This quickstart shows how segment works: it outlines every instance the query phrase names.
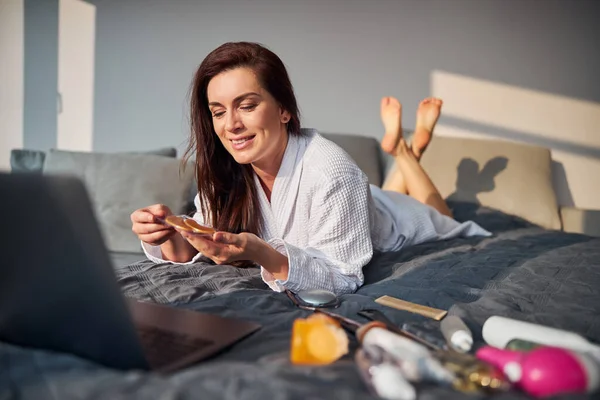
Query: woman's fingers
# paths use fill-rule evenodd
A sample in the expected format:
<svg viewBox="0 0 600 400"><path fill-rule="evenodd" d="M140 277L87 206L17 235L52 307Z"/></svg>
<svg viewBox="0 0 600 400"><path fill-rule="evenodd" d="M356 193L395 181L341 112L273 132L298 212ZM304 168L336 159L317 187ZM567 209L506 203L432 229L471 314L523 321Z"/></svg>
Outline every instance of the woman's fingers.
<svg viewBox="0 0 600 400"><path fill-rule="evenodd" d="M217 264L226 264L240 259L240 255L244 252L241 248L234 245L215 242L212 238L194 234L188 232L180 231L183 237L197 250L205 256L209 258Z"/></svg>
<svg viewBox="0 0 600 400"><path fill-rule="evenodd" d="M158 218L164 218L172 213L168 207L161 204L156 204L148 207L139 209L133 212L130 217L132 224L132 230L138 237L143 242L153 245L159 245L163 243L176 232L171 227L160 224Z"/></svg>
<svg viewBox="0 0 600 400"><path fill-rule="evenodd" d="M166 206L162 204L156 204L146 207L145 210L146 210L155 216L160 218L164 218L167 216L172 214L171 210Z"/></svg>
<svg viewBox="0 0 600 400"><path fill-rule="evenodd" d="M176 233L174 230L168 230L166 231L160 231L148 234L142 234L137 236L141 239L140 240L151 245L156 246L161 244L165 242L168 238Z"/></svg>
<svg viewBox="0 0 600 400"><path fill-rule="evenodd" d="M155 232L166 231L172 231L173 228L161 224L149 223L137 223L132 226L132 231L138 235L143 234L150 234Z"/></svg>
<svg viewBox="0 0 600 400"><path fill-rule="evenodd" d="M170 210L167 206L160 204L156 204L151 206L139 209L135 211L131 214L131 219L132 223L157 223L156 217L164 219L167 216L172 214Z"/></svg>
<svg viewBox="0 0 600 400"><path fill-rule="evenodd" d="M226 232L216 232L213 236L213 240L218 243L229 244L233 245L238 246L242 245L242 240L240 236L240 235L230 233Z"/></svg>
<svg viewBox="0 0 600 400"><path fill-rule="evenodd" d="M194 247L200 252L209 257L212 254L219 250L219 246L209 238L208 238L203 235L199 235L178 229L176 230Z"/></svg>
<svg viewBox="0 0 600 400"><path fill-rule="evenodd" d="M130 217L133 224L134 223L153 223L155 219L153 214L151 213L146 209L140 209L133 212Z"/></svg>

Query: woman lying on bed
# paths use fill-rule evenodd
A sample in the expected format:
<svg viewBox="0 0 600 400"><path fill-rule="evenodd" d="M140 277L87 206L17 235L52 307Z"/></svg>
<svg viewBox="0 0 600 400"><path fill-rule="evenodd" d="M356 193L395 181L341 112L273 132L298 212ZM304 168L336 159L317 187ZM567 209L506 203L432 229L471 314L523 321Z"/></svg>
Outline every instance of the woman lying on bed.
<svg viewBox="0 0 600 400"><path fill-rule="evenodd" d="M383 98L381 106L381 115L386 132L381 144L384 150L396 156L396 167L382 189L369 184L366 176L343 150L314 130L301 129L297 103L286 69L278 56L260 45L251 43L227 43L212 51L199 66L193 82L191 97L191 136L187 155L195 155L198 190L194 219L218 230L211 238L192 234L160 224L157 219L172 213L165 205L152 205L132 213L133 230L139 237L147 257L154 262L191 263L204 256L219 264L242 265L259 264L264 282L275 291L324 288L338 294L355 292L364 282L362 269L372 258L374 250L393 251L423 242L441 240L459 236L490 235L472 221L461 224L451 218L449 208L417 161L427 145L440 112L441 100L427 99L420 103L412 150L401 136L401 106L394 98Z"/></svg>

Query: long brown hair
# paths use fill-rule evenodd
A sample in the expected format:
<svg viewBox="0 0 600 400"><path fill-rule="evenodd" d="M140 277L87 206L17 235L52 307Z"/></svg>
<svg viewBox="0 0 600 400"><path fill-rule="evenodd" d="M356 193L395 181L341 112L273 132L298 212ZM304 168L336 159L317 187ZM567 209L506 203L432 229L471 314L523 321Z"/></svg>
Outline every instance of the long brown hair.
<svg viewBox="0 0 600 400"><path fill-rule="evenodd" d="M205 220L218 230L236 233L249 232L260 235L262 229L259 202L251 165L238 164L225 148L215 133L207 97L207 87L212 78L225 71L241 67L250 68L255 74L259 82L290 115L291 119L287 124L288 135L300 135L299 113L294 91L284 64L277 55L260 44L245 42L230 42L222 45L211 52L201 63L192 82L191 93L191 135L184 157L187 161L194 153L196 158L195 171L201 208Z"/></svg>

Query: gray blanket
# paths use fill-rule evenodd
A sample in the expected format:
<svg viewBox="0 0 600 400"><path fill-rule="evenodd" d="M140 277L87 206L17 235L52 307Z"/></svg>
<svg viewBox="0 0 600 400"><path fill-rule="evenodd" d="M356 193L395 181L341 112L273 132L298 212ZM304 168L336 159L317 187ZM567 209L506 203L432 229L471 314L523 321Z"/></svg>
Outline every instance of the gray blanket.
<svg viewBox="0 0 600 400"><path fill-rule="evenodd" d="M114 371L73 356L23 348L0 342L0 399L215 399L308 399L315 398L373 399L360 379L350 355L332 365L324 367L301 367L290 365L289 358L291 326L295 318L306 317L309 313L293 307L285 295L270 291L262 282L257 269L240 269L203 263L185 266L161 265L142 261L115 268L124 292L129 297L255 321L263 325L261 330L210 360L169 376L151 373ZM357 293L343 296L342 304L337 312L365 323L356 313L363 308L377 308L398 324L408 321L423 321L423 317L377 305L373 300L384 294L443 309L461 315L469 324L481 345L481 325L490 315L502 315L575 331L594 341L600 341L600 239L542 229L494 211L455 203L454 209L457 220L473 219L496 234L492 237L459 239L420 245L395 253L378 254L365 269L366 283ZM439 387L423 385L418 387L419 399L477 398ZM510 392L494 398L527 398L518 392Z"/></svg>

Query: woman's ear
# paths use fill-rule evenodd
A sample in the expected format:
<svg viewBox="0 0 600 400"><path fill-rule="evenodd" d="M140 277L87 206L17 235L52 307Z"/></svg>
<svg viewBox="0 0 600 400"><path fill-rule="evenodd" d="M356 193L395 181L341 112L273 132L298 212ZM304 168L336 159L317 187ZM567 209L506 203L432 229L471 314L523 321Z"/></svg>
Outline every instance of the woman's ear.
<svg viewBox="0 0 600 400"><path fill-rule="evenodd" d="M280 119L281 123L285 124L289 122L290 121L291 117L290 113L286 110L282 108L280 108Z"/></svg>

